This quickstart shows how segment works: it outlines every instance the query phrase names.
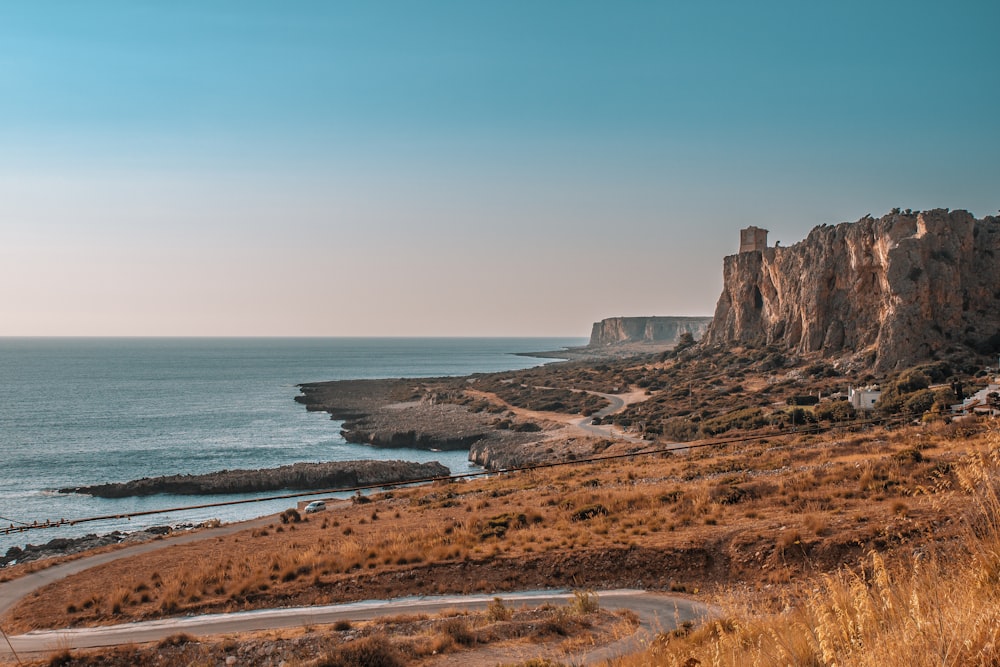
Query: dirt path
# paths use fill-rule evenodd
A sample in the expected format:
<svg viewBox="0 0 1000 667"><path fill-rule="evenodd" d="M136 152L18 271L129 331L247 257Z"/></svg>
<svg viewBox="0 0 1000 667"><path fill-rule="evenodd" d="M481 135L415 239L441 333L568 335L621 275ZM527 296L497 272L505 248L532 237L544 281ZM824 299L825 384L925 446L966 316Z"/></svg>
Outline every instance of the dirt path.
<svg viewBox="0 0 1000 667"><path fill-rule="evenodd" d="M531 421L546 421L564 424L568 428L577 430L580 434L592 437L608 438L638 443L647 443L644 439L626 434L608 425L595 425L591 422L596 418L601 418L620 412L629 406L646 400L650 397L642 390L618 394L610 394L592 391L586 393L602 397L609 402L608 406L588 417L563 413L537 411L513 406L501 399L494 393L469 389L465 393L489 401L499 403L520 418ZM537 387L544 390L549 387Z"/></svg>

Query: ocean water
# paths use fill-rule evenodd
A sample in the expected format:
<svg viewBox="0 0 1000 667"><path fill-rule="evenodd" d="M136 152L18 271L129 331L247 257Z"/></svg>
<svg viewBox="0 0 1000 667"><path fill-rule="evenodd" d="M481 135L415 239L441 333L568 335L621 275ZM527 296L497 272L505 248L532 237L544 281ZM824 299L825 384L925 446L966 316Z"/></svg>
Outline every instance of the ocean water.
<svg viewBox="0 0 1000 667"><path fill-rule="evenodd" d="M442 376L529 368L546 361L514 354L586 344L579 338L471 338L449 339L369 338L294 339L64 339L0 338L0 526L117 514L252 497L159 495L141 498L105 499L55 492L60 488L170 474L195 474L235 468L269 468L292 463L361 459L438 460L456 473L473 470L465 452L434 452L406 449L385 450L346 443L340 435L340 424L324 413L311 413L294 401L299 383L337 379ZM96 522L0 536L0 554L13 545L44 542L54 538L214 519L233 521L277 512L295 504L291 499Z"/></svg>

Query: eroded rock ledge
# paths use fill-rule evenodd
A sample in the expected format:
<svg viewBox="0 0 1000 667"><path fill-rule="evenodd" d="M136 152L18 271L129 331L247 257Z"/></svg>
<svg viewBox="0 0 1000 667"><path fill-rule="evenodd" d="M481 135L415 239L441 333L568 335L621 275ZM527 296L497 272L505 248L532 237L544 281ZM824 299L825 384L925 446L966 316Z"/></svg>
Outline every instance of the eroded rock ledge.
<svg viewBox="0 0 1000 667"><path fill-rule="evenodd" d="M919 212L895 210L879 219L868 216L855 222L815 227L804 240L788 247L766 247L766 236L742 252L724 258L724 286L711 324L703 340L710 346L757 344L776 345L797 354L819 353L827 357L846 357L855 367L883 372L971 351L992 356L1000 351L1000 218L990 215L979 221L966 211L941 209Z"/></svg>
<svg viewBox="0 0 1000 667"><path fill-rule="evenodd" d="M523 443L540 439L539 434L511 428L497 413L470 410L468 406L450 402L470 378L423 378L412 379L348 380L303 384L296 400L311 411L326 411L334 420L343 420L341 434L348 442L384 448L414 448L438 451L451 450L468 450L473 446L491 443Z"/></svg>
<svg viewBox="0 0 1000 667"><path fill-rule="evenodd" d="M450 469L437 462L419 463L403 461L344 461L321 463L301 463L270 469L248 470L227 470L199 475L177 475L138 479L127 482L58 489L60 493L78 493L107 498L118 498L166 493L182 495L202 495L248 493L287 489L298 490L333 489L419 480L448 475Z"/></svg>

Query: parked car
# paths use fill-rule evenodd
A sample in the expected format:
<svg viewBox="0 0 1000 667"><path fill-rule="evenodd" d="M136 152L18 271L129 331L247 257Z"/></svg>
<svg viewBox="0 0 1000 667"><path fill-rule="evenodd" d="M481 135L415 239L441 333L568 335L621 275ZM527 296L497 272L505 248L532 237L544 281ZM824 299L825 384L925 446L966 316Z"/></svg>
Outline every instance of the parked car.
<svg viewBox="0 0 1000 667"><path fill-rule="evenodd" d="M304 509L304 513L313 513L325 510L326 506L324 501L313 501L308 504Z"/></svg>

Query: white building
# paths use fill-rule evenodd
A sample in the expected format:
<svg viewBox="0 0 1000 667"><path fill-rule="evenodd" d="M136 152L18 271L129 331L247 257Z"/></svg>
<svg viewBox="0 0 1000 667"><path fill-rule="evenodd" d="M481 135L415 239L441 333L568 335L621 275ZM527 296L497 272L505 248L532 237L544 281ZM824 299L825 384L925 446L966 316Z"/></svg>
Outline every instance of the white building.
<svg viewBox="0 0 1000 667"><path fill-rule="evenodd" d="M951 406L953 413L966 414L971 413L988 414L995 417L1000 411L996 406L990 403L989 396L992 392L1000 394L1000 378L995 378L994 381L984 388L972 395L964 399L962 403Z"/></svg>
<svg viewBox="0 0 1000 667"><path fill-rule="evenodd" d="M848 400L856 410L872 410L882 394L877 385L870 385L863 388L856 388L851 385L848 389Z"/></svg>

